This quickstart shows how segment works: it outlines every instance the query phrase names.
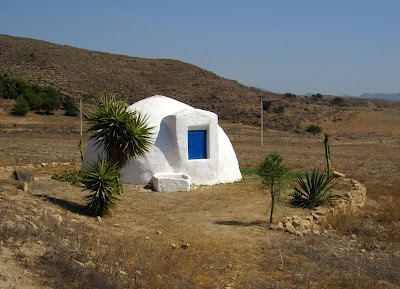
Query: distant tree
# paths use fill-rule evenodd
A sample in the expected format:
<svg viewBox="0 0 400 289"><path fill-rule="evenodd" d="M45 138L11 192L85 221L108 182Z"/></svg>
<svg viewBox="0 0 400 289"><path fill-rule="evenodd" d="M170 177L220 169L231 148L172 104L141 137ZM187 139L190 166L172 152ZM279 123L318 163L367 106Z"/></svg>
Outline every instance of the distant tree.
<svg viewBox="0 0 400 289"><path fill-rule="evenodd" d="M296 94L288 93L284 93L284 96L290 98L295 98L298 96Z"/></svg>
<svg viewBox="0 0 400 289"><path fill-rule="evenodd" d="M324 97L319 93L315 94L313 94L312 97L314 100L322 99Z"/></svg>
<svg viewBox="0 0 400 289"><path fill-rule="evenodd" d="M25 98L29 105L31 110L39 110L41 109L42 101L43 103L42 93L38 93L33 90L32 88L28 88L23 94L22 96Z"/></svg>
<svg viewBox="0 0 400 289"><path fill-rule="evenodd" d="M306 133L307 132L311 133L315 135L320 133L322 132L322 128L317 125L312 124L306 129Z"/></svg>
<svg viewBox="0 0 400 289"><path fill-rule="evenodd" d="M68 116L77 116L79 111L74 100L71 98L66 98L62 103L62 107L63 107L65 111L65 115Z"/></svg>
<svg viewBox="0 0 400 289"><path fill-rule="evenodd" d="M274 113L283 113L284 111L284 107L282 106L278 106L280 107L274 107L273 110Z"/></svg>
<svg viewBox="0 0 400 289"><path fill-rule="evenodd" d="M0 98L4 98L4 87L3 78L4 77L0 76Z"/></svg>
<svg viewBox="0 0 400 289"><path fill-rule="evenodd" d="M334 105L343 106L344 104L344 99L340 97L335 97L332 102Z"/></svg>
<svg viewBox="0 0 400 289"><path fill-rule="evenodd" d="M263 110L268 111L269 111L270 107L271 107L272 103L271 101L264 101L262 102L263 104Z"/></svg>
<svg viewBox="0 0 400 289"><path fill-rule="evenodd" d="M46 113L50 113L60 108L60 104L61 104L59 95L55 88L50 86L48 86L43 89L43 94L42 96L43 100L41 105L41 109L45 111Z"/></svg>
<svg viewBox="0 0 400 289"><path fill-rule="evenodd" d="M272 223L273 219L273 215L275 208L275 202L279 198L282 191L285 187L286 180L286 176L289 171L287 167L283 165L283 157L276 152L266 156L264 160L260 165L258 171L258 175L262 177L262 181L264 185L268 187L270 192L271 200L270 223Z"/></svg>
<svg viewBox="0 0 400 289"><path fill-rule="evenodd" d="M23 97L19 97L16 101L12 109L12 114L19 116L25 116L29 111L30 110L28 102Z"/></svg>

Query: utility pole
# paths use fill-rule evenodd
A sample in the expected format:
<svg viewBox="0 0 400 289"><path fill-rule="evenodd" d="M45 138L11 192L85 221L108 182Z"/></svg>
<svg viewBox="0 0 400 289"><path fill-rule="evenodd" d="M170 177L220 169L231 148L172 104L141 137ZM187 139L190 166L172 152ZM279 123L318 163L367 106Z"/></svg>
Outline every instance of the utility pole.
<svg viewBox="0 0 400 289"><path fill-rule="evenodd" d="M261 146L263 146L263 101L261 97Z"/></svg>
<svg viewBox="0 0 400 289"><path fill-rule="evenodd" d="M84 134L83 133L83 129L82 118L82 98L80 98L80 135Z"/></svg>

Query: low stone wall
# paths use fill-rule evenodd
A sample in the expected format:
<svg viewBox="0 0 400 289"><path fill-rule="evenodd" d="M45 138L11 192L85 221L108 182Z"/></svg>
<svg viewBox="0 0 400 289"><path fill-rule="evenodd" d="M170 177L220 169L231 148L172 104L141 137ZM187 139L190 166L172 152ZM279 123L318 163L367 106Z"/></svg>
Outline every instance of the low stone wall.
<svg viewBox="0 0 400 289"><path fill-rule="evenodd" d="M344 194L341 199L337 201L333 207L318 207L315 209L310 211L310 215L300 217L298 216L286 217L276 225L271 225L269 229L286 231L293 234L300 236L307 234L311 234L320 235L322 230L321 225L327 214L339 211L347 211L354 212L359 208L364 206L366 199L366 187L358 181L345 178L344 175L340 174L341 181L351 184L352 189Z"/></svg>

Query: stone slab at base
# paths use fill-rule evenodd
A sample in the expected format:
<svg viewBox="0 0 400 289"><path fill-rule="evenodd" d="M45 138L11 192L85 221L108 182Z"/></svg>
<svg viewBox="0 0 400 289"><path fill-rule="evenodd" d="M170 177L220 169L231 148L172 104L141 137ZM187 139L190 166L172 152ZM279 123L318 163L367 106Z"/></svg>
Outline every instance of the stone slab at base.
<svg viewBox="0 0 400 289"><path fill-rule="evenodd" d="M176 191L190 191L190 177L187 175L177 173L175 174L172 173L168 174L157 174L153 175L153 188L157 191L171 192Z"/></svg>

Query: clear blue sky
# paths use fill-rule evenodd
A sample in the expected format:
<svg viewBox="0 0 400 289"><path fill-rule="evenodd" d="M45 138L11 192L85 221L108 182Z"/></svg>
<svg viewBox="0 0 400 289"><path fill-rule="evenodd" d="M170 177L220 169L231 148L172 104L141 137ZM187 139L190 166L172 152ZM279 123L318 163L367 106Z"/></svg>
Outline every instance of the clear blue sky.
<svg viewBox="0 0 400 289"><path fill-rule="evenodd" d="M264 88L275 92L314 93L356 96L366 92L400 93L400 0L261 0L257 1L213 0L192 1L186 0L143 1L63 0L0 0L0 34L33 38L93 50L146 58L170 58L190 63L246 85Z"/></svg>

